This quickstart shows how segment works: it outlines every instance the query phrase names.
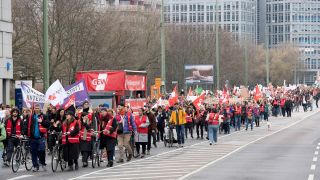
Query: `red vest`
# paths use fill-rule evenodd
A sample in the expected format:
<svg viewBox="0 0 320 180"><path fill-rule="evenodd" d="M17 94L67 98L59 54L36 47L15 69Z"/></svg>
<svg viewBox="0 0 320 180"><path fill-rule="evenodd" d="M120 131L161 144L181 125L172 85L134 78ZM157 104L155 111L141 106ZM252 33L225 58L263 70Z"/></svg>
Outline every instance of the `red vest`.
<svg viewBox="0 0 320 180"><path fill-rule="evenodd" d="M67 143L66 140L66 136L68 135L64 135L64 133L73 131L75 128L77 124L77 122L79 126L79 121L77 120L75 120L70 124L68 132L67 130L67 124L65 123L63 123L62 128L62 144L66 144ZM68 142L72 144L75 144L80 143L80 136L78 133L76 136L72 137L69 134L68 137Z"/></svg>
<svg viewBox="0 0 320 180"><path fill-rule="evenodd" d="M91 142L92 138L91 139L92 134L91 130L87 130L86 140L87 142ZM81 140L85 140L83 139L84 137L84 131L86 127L82 125L82 121L81 123L80 138ZM89 118L89 122L87 122L89 126L90 126L90 125L92 122Z"/></svg>
<svg viewBox="0 0 320 180"><path fill-rule="evenodd" d="M278 100L274 100L273 105L275 105L273 106L278 105Z"/></svg>
<svg viewBox="0 0 320 180"><path fill-rule="evenodd" d="M264 106L262 106L264 105L260 106L260 112L264 112Z"/></svg>
<svg viewBox="0 0 320 180"><path fill-rule="evenodd" d="M106 125L104 130L106 130L102 133L105 135L110 137L115 138L117 137L117 130L113 130L115 131L111 134L107 133L106 131L110 132L110 130L111 130L114 119L115 118L111 118L110 120L109 118L107 125Z"/></svg>
<svg viewBox="0 0 320 180"><path fill-rule="evenodd" d="M219 114L218 113L214 114L216 113L209 113L208 124L211 125L219 125Z"/></svg>
<svg viewBox="0 0 320 180"><path fill-rule="evenodd" d="M241 111L242 108L238 106L235 107L236 115L240 115L242 110Z"/></svg>
<svg viewBox="0 0 320 180"><path fill-rule="evenodd" d="M283 108L285 104L286 100L285 99L281 99L280 104L281 108Z"/></svg>
<svg viewBox="0 0 320 180"><path fill-rule="evenodd" d="M252 113L253 109L252 108L248 108L247 115L248 118L252 119Z"/></svg>
<svg viewBox="0 0 320 180"><path fill-rule="evenodd" d="M148 127L141 128L140 126L141 124L145 124L147 120L147 116L144 115L144 117L143 115L141 119L140 116L136 116L135 119L135 121L137 128L138 133L148 134Z"/></svg>
<svg viewBox="0 0 320 180"><path fill-rule="evenodd" d="M188 123L192 123L192 119L191 115L187 115L186 118L186 122Z"/></svg>
<svg viewBox="0 0 320 180"><path fill-rule="evenodd" d="M22 119L18 118L17 117L15 126L16 131L16 135L19 136L21 135L21 120ZM7 122L6 131L8 136L11 136L12 126L12 118L10 118Z"/></svg>

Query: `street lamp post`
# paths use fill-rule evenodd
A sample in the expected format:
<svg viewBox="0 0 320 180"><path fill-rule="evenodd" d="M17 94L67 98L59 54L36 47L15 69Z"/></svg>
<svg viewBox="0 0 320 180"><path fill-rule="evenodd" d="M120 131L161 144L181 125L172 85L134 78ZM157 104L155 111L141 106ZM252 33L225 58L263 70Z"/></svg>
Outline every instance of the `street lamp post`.
<svg viewBox="0 0 320 180"><path fill-rule="evenodd" d="M270 79L269 80L270 76L269 71L270 70L269 53L269 30L267 24L265 30L266 31L265 34L265 38L266 54L266 82L267 86L268 86Z"/></svg>
<svg viewBox="0 0 320 180"><path fill-rule="evenodd" d="M217 79L217 83L216 87L218 91L220 87L220 61L219 44L219 26L218 9L218 0L216 0L215 9L215 28L216 34L215 32L216 45L215 43L216 49L215 47L216 51L215 53L216 57L216 71Z"/></svg>
<svg viewBox="0 0 320 180"><path fill-rule="evenodd" d="M164 0L161 0L161 14L160 27L160 31L161 49L161 70L162 88L162 92L163 94L166 93L166 72L165 55L165 40L164 23Z"/></svg>
<svg viewBox="0 0 320 180"><path fill-rule="evenodd" d="M44 90L45 91L48 89L49 85L49 62L48 45L48 0L43 0L43 72L44 70L43 74Z"/></svg>

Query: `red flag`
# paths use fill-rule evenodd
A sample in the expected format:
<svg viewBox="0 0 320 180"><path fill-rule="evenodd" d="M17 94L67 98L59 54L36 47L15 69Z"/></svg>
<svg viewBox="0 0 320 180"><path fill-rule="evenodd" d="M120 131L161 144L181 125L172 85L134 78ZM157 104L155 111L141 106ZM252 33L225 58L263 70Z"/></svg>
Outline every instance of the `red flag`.
<svg viewBox="0 0 320 180"><path fill-rule="evenodd" d="M193 103L197 110L201 109L200 108L200 105L204 104L202 102L204 101L205 93L203 93L203 94L198 97L198 98L193 101Z"/></svg>
<svg viewBox="0 0 320 180"><path fill-rule="evenodd" d="M193 95L191 86L189 89L188 96L192 96Z"/></svg>
<svg viewBox="0 0 320 180"><path fill-rule="evenodd" d="M177 102L178 102L178 96L177 85L176 85L168 100L169 101L169 105L172 106Z"/></svg>
<svg viewBox="0 0 320 180"><path fill-rule="evenodd" d="M257 84L255 89L256 91L254 97L255 101L258 101L261 97L261 93L260 89L258 85Z"/></svg>
<svg viewBox="0 0 320 180"><path fill-rule="evenodd" d="M64 106L64 108L65 110L69 108L70 106L75 105L75 100L76 98L74 93L72 96L70 96L68 101L67 102Z"/></svg>

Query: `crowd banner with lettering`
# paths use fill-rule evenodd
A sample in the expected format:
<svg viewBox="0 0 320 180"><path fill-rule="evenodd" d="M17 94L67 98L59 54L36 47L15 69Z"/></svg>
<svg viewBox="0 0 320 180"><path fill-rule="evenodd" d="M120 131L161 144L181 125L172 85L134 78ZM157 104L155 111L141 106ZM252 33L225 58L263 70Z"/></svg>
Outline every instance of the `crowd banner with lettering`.
<svg viewBox="0 0 320 180"><path fill-rule="evenodd" d="M69 86L65 87L65 90L68 96L64 101L64 105L65 104L70 101L70 99L74 100L75 101L75 105L78 106L82 105L84 101L90 101L90 97L89 99L87 88L85 84L85 82L83 79Z"/></svg>
<svg viewBox="0 0 320 180"><path fill-rule="evenodd" d="M142 91L146 90L146 77L143 75L126 75L125 84L126 90L135 91L144 90Z"/></svg>
<svg viewBox="0 0 320 180"><path fill-rule="evenodd" d="M26 84L22 82L21 83L21 87L23 98L23 107L31 108L33 104L39 104L42 108L45 102L45 95L42 93L34 89Z"/></svg>

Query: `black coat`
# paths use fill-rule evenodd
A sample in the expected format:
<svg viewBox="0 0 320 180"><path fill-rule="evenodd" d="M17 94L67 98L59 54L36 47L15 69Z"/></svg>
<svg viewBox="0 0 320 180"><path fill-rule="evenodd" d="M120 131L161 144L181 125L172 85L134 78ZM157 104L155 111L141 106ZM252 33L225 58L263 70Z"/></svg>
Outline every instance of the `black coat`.
<svg viewBox="0 0 320 180"><path fill-rule="evenodd" d="M31 123L30 128L30 138L32 138L33 140L34 137L35 123L39 122L38 121L38 119L35 119L35 117L33 113L32 115L31 122L27 122L30 123ZM40 123L44 128L48 128L50 127L50 123L47 118L46 116L41 113L42 114L38 115L43 117L43 121ZM43 137L45 137L45 133L41 133L40 131L40 136ZM28 126L29 128L29 123Z"/></svg>
<svg viewBox="0 0 320 180"><path fill-rule="evenodd" d="M80 142L80 151L91 151L92 149L92 143L81 139ZM83 122L81 126L82 126L81 129L84 128L88 131L88 130L92 129L92 125L91 127L92 124L88 125L88 124Z"/></svg>
<svg viewBox="0 0 320 180"><path fill-rule="evenodd" d="M109 136L107 136L102 133L101 132L100 144L100 148L107 148L107 150L114 150L115 147L117 142L117 139ZM117 130L118 125L117 121L118 120L114 119L112 124L112 128L110 129L110 133L112 133ZM101 130L104 130L109 120L108 121L108 117L103 118L102 116L102 122L104 123L101 123Z"/></svg>

